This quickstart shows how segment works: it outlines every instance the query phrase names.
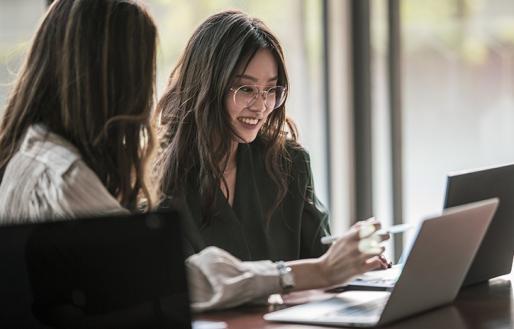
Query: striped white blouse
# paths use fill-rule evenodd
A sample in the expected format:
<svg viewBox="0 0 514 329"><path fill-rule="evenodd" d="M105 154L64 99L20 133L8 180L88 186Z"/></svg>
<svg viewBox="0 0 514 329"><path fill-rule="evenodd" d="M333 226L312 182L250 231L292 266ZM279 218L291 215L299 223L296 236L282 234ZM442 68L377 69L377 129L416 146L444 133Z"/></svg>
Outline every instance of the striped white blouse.
<svg viewBox="0 0 514 329"><path fill-rule="evenodd" d="M0 223L8 223L35 222L42 218L53 219L119 212L127 212L105 188L102 183L92 170L82 161L78 150L71 144L59 136L48 132L43 125L34 125L28 129L18 151L7 165L0 188Z"/></svg>
<svg viewBox="0 0 514 329"><path fill-rule="evenodd" d="M128 212L107 190L93 171L85 164L76 148L70 143L61 137L48 131L44 125L33 125L26 133L18 151L7 165L0 187L0 223L18 223L93 215ZM280 291L279 276L275 265L270 261L242 262L223 250L215 247L210 247L186 260L193 311L233 307Z"/></svg>

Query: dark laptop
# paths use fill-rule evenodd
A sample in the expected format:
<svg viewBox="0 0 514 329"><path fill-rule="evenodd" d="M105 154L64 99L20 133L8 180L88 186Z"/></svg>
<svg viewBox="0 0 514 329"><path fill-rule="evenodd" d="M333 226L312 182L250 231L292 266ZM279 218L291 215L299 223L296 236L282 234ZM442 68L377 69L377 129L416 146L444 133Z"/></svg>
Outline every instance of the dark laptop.
<svg viewBox="0 0 514 329"><path fill-rule="evenodd" d="M486 281L494 277L510 273L514 254L514 164L510 164L491 168L457 173L448 175L444 208L447 208L480 200L496 197L500 200L498 208L464 281L464 286Z"/></svg>
<svg viewBox="0 0 514 329"><path fill-rule="evenodd" d="M456 206L491 198L498 198L500 202L496 213L476 254L462 285L466 286L486 281L492 278L511 272L514 253L514 164L449 174L447 178L446 191L444 205L445 209ZM331 292L338 292L348 290L392 290L402 270L403 266L399 264L390 269L370 272L358 277L346 285L329 290Z"/></svg>
<svg viewBox="0 0 514 329"><path fill-rule="evenodd" d="M182 245L182 239L178 214L174 212L110 216L78 219L48 223L6 226L0 227L0 328L191 328L191 319Z"/></svg>

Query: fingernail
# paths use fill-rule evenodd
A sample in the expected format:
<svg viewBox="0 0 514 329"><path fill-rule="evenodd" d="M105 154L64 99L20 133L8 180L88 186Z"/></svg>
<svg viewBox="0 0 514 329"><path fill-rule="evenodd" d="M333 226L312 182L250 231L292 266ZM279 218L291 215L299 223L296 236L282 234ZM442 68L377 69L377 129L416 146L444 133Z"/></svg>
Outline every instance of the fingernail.
<svg viewBox="0 0 514 329"><path fill-rule="evenodd" d="M362 239L368 237L373 234L376 230L375 226L372 224L363 223L359 229L359 237Z"/></svg>
<svg viewBox="0 0 514 329"><path fill-rule="evenodd" d="M373 239L373 235L372 237L361 239L358 244L358 248L360 252L367 254L378 254L382 252L382 248L380 247L379 242L375 239Z"/></svg>

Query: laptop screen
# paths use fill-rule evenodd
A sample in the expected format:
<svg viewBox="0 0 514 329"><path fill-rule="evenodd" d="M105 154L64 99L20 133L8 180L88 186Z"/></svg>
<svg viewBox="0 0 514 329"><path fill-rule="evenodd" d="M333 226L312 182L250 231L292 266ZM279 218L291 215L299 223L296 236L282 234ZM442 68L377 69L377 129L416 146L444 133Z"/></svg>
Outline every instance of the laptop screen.
<svg viewBox="0 0 514 329"><path fill-rule="evenodd" d="M191 320L178 213L173 212L89 218L46 223L0 227L0 323L0 327L37 328L190 328Z"/></svg>
<svg viewBox="0 0 514 329"><path fill-rule="evenodd" d="M514 164L448 175L444 208L451 207L490 198L499 198L500 202L496 213L483 240L465 279L464 286L484 281L497 276L510 273L514 254L514 205L512 201L514 197Z"/></svg>

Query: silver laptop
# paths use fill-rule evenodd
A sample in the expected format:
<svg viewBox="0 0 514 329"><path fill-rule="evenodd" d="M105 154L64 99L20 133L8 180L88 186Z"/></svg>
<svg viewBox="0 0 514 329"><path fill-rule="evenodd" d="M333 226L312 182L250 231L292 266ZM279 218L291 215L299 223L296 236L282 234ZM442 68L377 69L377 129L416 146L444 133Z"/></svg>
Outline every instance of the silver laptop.
<svg viewBox="0 0 514 329"><path fill-rule="evenodd" d="M385 324L453 301L458 292L498 205L498 199L491 199L447 209L442 215L426 219L421 224L415 241L406 260L404 267L392 291L349 291L341 293L329 299L305 304L266 314L263 319L270 321L341 326L370 327Z"/></svg>
<svg viewBox="0 0 514 329"><path fill-rule="evenodd" d="M466 286L486 281L490 279L510 272L512 267L514 244L514 203L509 201L514 198L514 164L500 166L460 172L450 173L447 178L444 208L448 208L468 203L491 198L499 198L500 203L496 212L476 254L464 281L462 286ZM346 285L332 289L331 292L340 292L350 290L391 290L394 286L402 268L402 260L391 269L368 272L354 279Z"/></svg>

